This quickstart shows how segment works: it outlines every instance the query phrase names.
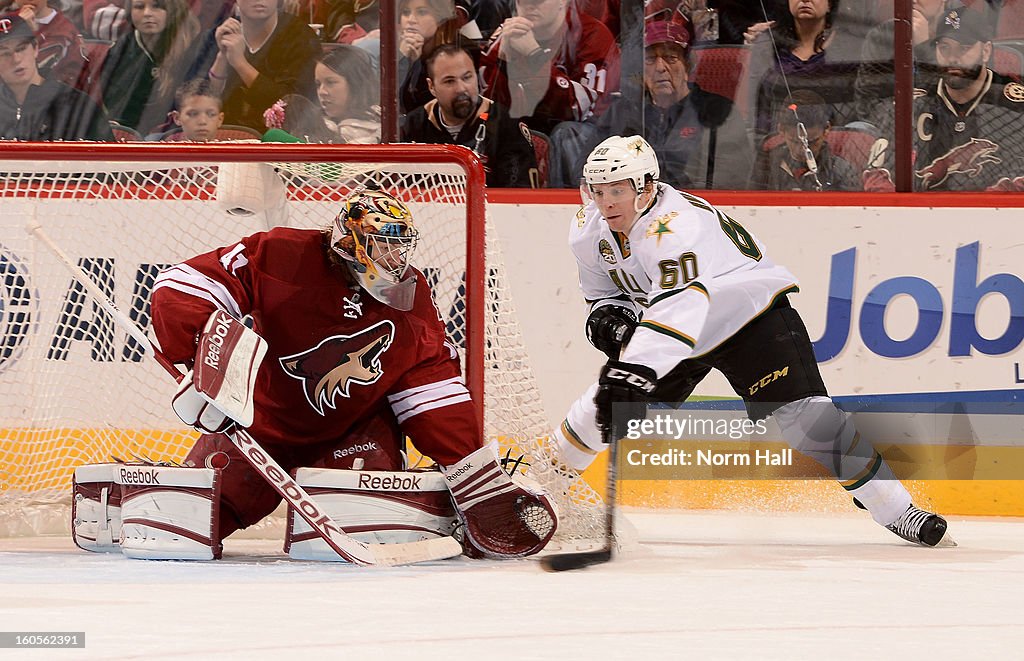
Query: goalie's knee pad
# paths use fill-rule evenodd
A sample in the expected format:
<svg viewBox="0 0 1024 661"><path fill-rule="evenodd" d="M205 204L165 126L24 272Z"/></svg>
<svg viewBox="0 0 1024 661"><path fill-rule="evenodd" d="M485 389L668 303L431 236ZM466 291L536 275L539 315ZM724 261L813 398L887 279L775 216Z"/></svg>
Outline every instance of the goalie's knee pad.
<svg viewBox="0 0 1024 661"><path fill-rule="evenodd" d="M295 473L295 479L317 502L320 507L351 537L367 543L406 543L452 535L458 524L455 508L441 473L432 471L375 471L299 468ZM294 510L289 506L287 533L284 550L294 559L338 561L342 560Z"/></svg>
<svg viewBox="0 0 1024 661"><path fill-rule="evenodd" d="M118 552L122 518L121 511L121 488L115 481L115 471L119 464L108 463L85 465L77 467L73 475L72 522L71 529L74 543L84 550L95 552Z"/></svg>
<svg viewBox="0 0 1024 661"><path fill-rule="evenodd" d="M151 559L211 560L221 557L222 546L219 531L220 481L221 475L219 469L120 465L115 472L115 481L121 488L121 551L129 558Z"/></svg>

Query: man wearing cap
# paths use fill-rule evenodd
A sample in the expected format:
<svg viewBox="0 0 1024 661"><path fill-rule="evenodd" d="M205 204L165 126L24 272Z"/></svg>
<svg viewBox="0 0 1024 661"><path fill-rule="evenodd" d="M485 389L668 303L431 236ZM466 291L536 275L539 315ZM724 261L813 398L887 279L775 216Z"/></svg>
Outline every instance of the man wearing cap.
<svg viewBox="0 0 1024 661"><path fill-rule="evenodd" d="M559 125L552 134L551 187L578 187L584 160L596 145L612 135L642 135L656 152L661 170L661 180L674 187L690 189L741 189L747 186L753 160L753 151L742 116L729 99L703 90L688 79L688 54L693 35L690 23L680 12L648 21L645 26L644 72L644 99L642 108L624 97L617 99L606 113L591 123L567 122Z"/></svg>
<svg viewBox="0 0 1024 661"><path fill-rule="evenodd" d="M933 43L938 70L938 81L924 90L915 90L914 118L915 157L914 168L914 190L1024 190L1024 85L1003 79L986 66L992 55L992 26L984 15L964 7L956 7L946 12L939 22ZM892 150L886 137L875 144L864 179L866 190L880 191L892 190ZM882 127L882 136L893 136L892 120Z"/></svg>
<svg viewBox="0 0 1024 661"><path fill-rule="evenodd" d="M29 25L17 14L0 14L0 139L32 141L77 140L113 141L113 137L106 115L87 95L61 82L45 79L38 71L36 37Z"/></svg>

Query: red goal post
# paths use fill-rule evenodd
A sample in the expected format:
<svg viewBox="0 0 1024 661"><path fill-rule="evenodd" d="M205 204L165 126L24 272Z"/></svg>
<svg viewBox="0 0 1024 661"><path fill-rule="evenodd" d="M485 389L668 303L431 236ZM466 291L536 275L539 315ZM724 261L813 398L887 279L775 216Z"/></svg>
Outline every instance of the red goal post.
<svg viewBox="0 0 1024 661"><path fill-rule="evenodd" d="M142 360L137 347L106 319L24 229L34 220L144 329L148 324L148 293L159 269L275 225L322 228L331 221L349 192L372 181L409 204L422 236L412 262L426 274L453 344L460 347L468 387L484 423L485 434L516 456L525 454L528 474L556 497L561 515L561 541L591 539L600 528L600 500L581 479L571 483L553 467L554 458L545 437L550 429L523 343L497 240L488 240L483 166L474 154L465 148L442 145L164 144L8 143L0 161L0 536L54 531L53 511L63 513L74 466L117 458L181 459L195 436L170 414L171 387Z"/></svg>

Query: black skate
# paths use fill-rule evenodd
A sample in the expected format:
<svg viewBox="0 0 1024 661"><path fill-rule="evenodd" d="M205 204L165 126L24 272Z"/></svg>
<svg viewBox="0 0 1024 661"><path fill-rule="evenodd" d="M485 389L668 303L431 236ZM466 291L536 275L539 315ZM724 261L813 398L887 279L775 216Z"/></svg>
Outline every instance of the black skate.
<svg viewBox="0 0 1024 661"><path fill-rule="evenodd" d="M949 547L956 546L956 542L950 537L947 531L947 522L939 515L922 510L911 504L903 514L894 522L885 528L904 539L913 543L929 547Z"/></svg>
<svg viewBox="0 0 1024 661"><path fill-rule="evenodd" d="M906 540L919 545L931 547L954 547L958 545L947 533L947 523L941 516L920 509L911 504L905 512L894 522L886 527L890 531ZM864 510L868 509L855 497L854 504L859 508Z"/></svg>

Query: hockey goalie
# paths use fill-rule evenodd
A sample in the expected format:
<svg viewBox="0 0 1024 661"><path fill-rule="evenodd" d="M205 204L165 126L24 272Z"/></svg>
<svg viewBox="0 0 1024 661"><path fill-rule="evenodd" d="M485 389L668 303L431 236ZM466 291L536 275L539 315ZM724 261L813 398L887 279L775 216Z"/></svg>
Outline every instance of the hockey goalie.
<svg viewBox="0 0 1024 661"><path fill-rule="evenodd" d="M222 539L265 518L282 499L225 434L237 426L246 428L267 453L306 487L345 531L382 544L454 534L468 555L502 558L527 556L541 550L555 532L557 515L541 490L512 480L499 463L495 446L483 442L482 429L424 275L409 264L418 238L412 214L402 202L381 190L360 190L348 198L329 229L274 228L167 268L158 278L152 296L152 324L165 356L189 369L174 398L173 409L183 421L202 432L181 468L108 464L79 467L75 482L75 540L83 549L120 551L131 558L210 559L221 557ZM292 515L286 547L295 558L323 558L312 531ZM406 436L440 468L432 471L405 471L403 450Z"/></svg>

